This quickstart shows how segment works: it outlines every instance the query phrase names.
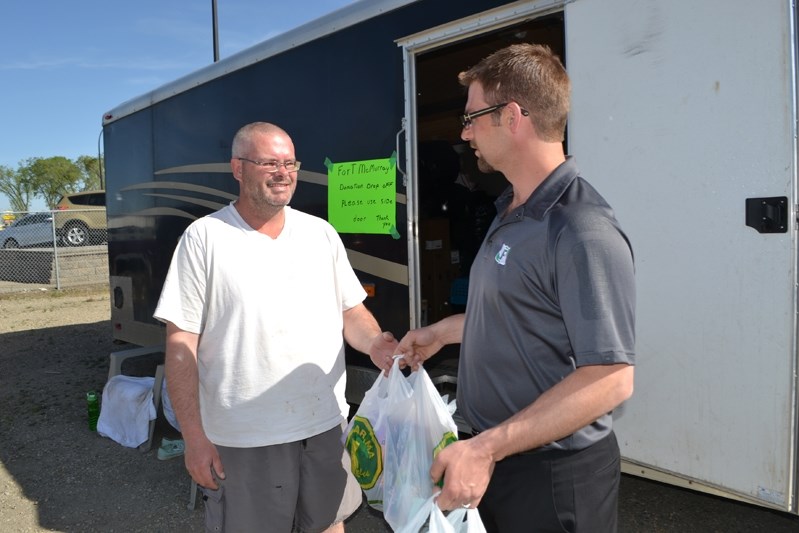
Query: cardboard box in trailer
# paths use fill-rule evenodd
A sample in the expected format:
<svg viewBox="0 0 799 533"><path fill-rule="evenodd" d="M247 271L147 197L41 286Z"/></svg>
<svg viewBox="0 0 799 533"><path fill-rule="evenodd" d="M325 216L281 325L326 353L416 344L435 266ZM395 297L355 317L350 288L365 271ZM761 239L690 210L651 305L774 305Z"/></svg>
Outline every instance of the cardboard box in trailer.
<svg viewBox="0 0 799 533"><path fill-rule="evenodd" d="M368 304L384 327L398 334L461 309L468 295L463 288L474 246L492 215L493 199L505 185L501 176L474 174L472 153L461 144L458 117L466 99L455 75L494 50L519 41L546 43L562 57L573 81L573 102L566 143L585 175L608 199L634 246L638 289L636 394L615 413L625 471L797 514L797 197L796 7L790 0L743 1L536 0L520 2L481 0L363 0L200 70L109 111L104 118L113 324L117 338L142 345L163 343L164 329L151 318L174 247L186 225L235 199L237 184L229 172L230 140L240 125L261 119L279 124L293 136L303 168L293 206L335 222L361 281L369 290ZM348 353L349 399L356 404L375 376L364 356ZM456 382L456 347L430 360L443 383ZM358 190L355 183L371 183L377 195Z"/></svg>

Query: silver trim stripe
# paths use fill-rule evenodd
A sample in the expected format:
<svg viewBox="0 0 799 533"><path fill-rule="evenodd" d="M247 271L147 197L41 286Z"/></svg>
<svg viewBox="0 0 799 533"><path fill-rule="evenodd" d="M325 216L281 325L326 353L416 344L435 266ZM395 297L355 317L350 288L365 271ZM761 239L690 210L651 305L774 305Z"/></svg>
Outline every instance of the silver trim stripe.
<svg viewBox="0 0 799 533"><path fill-rule="evenodd" d="M194 164L168 168L156 171L154 175L163 175L187 173L218 173L231 174L230 163L207 163L205 164ZM304 170L300 170L298 174L298 181L324 186L328 186L328 179L327 174ZM187 190L200 190L186 184L182 184L170 182L169 185L175 188L181 188ZM406 194L396 193L396 202L400 204L407 204L407 199ZM139 188L155 187L155 185L149 184L141 184L129 187L128 189ZM212 189L204 188L204 192L213 192L222 195L226 194ZM231 195L230 198L233 199L238 195Z"/></svg>
<svg viewBox="0 0 799 533"><path fill-rule="evenodd" d="M382 259L349 249L345 249L351 264L354 269L406 286L408 285L408 266Z"/></svg>

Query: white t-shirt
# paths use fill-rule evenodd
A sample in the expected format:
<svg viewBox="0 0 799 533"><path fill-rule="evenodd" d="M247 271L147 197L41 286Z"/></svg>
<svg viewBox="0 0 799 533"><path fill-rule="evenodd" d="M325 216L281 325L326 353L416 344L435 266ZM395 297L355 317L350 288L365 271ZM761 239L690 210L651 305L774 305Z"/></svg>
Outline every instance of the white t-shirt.
<svg viewBox="0 0 799 533"><path fill-rule="evenodd" d="M343 311L362 303L366 294L349 263L343 244L331 224L319 218L285 207L285 227L275 240L250 228L232 204L191 224L178 242L154 317L200 336L198 352L200 409L204 430L212 443L232 447L252 447L297 441L323 432L343 422L346 411Z"/></svg>

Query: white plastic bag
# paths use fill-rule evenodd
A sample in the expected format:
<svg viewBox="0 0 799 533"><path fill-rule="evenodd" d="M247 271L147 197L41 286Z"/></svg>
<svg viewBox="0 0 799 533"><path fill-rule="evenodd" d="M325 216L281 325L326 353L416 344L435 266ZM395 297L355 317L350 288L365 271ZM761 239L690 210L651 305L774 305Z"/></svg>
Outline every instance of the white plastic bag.
<svg viewBox="0 0 799 533"><path fill-rule="evenodd" d="M445 516L436 503L438 492L428 499L406 523L402 528L394 530L398 533L417 533L421 532L434 533L487 533L477 509L458 509L451 511Z"/></svg>
<svg viewBox="0 0 799 533"><path fill-rule="evenodd" d="M351 457L351 471L363 490L369 505L378 510L383 511L384 497L384 467L387 448L388 427L394 418L401 415L411 399L412 388L399 369L399 358L396 358L388 377L381 372L373 385L366 393L356 413L350 421L345 432L345 446Z"/></svg>
<svg viewBox="0 0 799 533"><path fill-rule="evenodd" d="M390 423L387 428L387 442L385 459L384 490L384 518L395 531L401 529L433 495L434 487L430 478L430 469L434 459L440 450L457 439L457 427L446 404L435 387L423 366L406 379L412 391L409 401L393 404L388 407Z"/></svg>

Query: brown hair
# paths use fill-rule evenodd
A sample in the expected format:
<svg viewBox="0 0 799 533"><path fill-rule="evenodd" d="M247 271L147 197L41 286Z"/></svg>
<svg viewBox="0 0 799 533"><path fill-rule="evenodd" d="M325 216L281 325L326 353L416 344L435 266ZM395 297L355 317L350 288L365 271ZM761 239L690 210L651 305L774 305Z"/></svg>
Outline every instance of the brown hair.
<svg viewBox="0 0 799 533"><path fill-rule="evenodd" d="M467 71L459 73L459 82L466 88L474 82L479 82L484 91L486 101L490 106L513 101L528 111L540 137L544 140L551 142L563 142L570 101L570 80L560 60L548 46L531 44L515 44L499 50L488 56Z"/></svg>

